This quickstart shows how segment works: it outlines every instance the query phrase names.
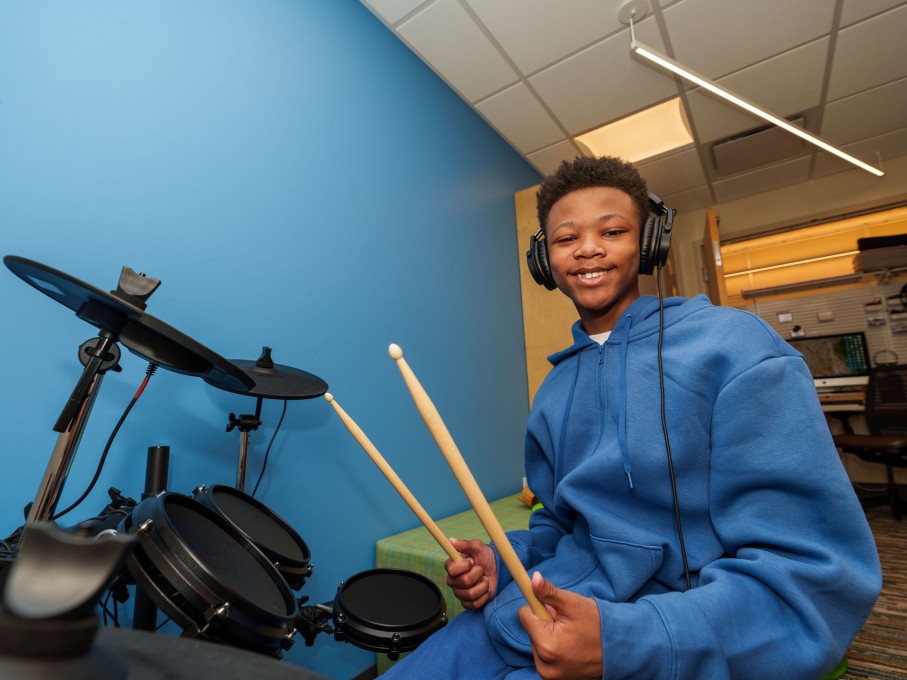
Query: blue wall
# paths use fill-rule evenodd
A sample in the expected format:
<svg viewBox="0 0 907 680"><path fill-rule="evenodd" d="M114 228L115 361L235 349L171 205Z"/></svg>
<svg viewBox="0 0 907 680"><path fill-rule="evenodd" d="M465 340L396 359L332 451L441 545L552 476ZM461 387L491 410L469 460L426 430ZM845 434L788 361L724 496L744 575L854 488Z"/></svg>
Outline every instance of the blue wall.
<svg viewBox="0 0 907 680"><path fill-rule="evenodd" d="M435 402L488 498L519 490L527 403L512 193L538 182L539 176L373 16L355 1L221 0L122 2L8 2L0 6L0 252L34 259L105 291L114 288L123 265L162 280L147 312L226 358L256 359L263 345L273 346L275 361L320 375L427 509L437 519L465 509L468 504L419 417L386 346L396 341ZM314 602L330 600L340 580L373 566L375 540L416 526L416 519L357 445L324 399L291 401L258 496L302 535L312 551L315 573L303 590ZM33 500L56 439L52 427L82 370L76 349L97 332L64 307L22 282L4 267L0 271L3 444L0 450L0 535L20 525L23 506ZM88 500L69 516L72 524L101 510L110 485L137 499L142 491L147 446L172 446L171 489L187 493L200 483L235 483L240 434L224 431L229 413L253 413L255 399L214 389L198 379L163 370L157 372L115 441L99 484ZM146 361L124 350L121 373L107 374L59 507L75 499L93 474L105 441L144 376ZM298 642L285 659L335 678L349 678L373 663L373 655L322 636L311 649ZM251 435L249 475L254 481L283 403L265 401L262 427Z"/></svg>

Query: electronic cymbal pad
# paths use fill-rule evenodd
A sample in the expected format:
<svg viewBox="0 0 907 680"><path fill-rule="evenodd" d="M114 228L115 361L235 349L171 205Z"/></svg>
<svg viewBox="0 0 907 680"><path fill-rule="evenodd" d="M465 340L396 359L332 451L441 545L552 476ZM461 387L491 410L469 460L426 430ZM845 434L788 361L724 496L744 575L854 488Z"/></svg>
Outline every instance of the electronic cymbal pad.
<svg viewBox="0 0 907 680"><path fill-rule="evenodd" d="M256 360L231 360L232 364L242 369L254 385L248 389L239 390L205 380L214 386L229 391L260 398L293 400L313 398L324 395L328 389L327 383L316 375L300 369L274 363L271 357L271 347L264 346L260 357Z"/></svg>
<svg viewBox="0 0 907 680"><path fill-rule="evenodd" d="M145 312L145 302L160 282L123 267L117 290L107 293L64 273L37 262L15 256L5 256L2 261L16 275L44 294L75 312L77 317L101 329L114 334L117 340L134 353L159 366L179 373L201 377L211 385L244 394L255 382L246 372L194 340Z"/></svg>

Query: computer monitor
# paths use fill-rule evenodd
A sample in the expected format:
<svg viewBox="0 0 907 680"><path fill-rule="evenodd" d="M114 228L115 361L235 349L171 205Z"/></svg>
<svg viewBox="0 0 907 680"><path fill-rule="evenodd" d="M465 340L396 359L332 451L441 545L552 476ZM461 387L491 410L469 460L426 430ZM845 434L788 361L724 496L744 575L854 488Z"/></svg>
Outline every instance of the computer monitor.
<svg viewBox="0 0 907 680"><path fill-rule="evenodd" d="M870 363L865 334L861 332L848 333L792 339L788 341L794 348L801 352L812 375L817 389L829 389L865 386L868 382Z"/></svg>

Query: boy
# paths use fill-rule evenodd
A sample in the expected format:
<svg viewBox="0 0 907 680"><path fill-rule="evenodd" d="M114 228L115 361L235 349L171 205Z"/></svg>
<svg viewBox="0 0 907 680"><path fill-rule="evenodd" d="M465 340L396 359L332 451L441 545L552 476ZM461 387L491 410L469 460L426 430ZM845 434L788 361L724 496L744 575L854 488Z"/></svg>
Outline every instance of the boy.
<svg viewBox="0 0 907 680"><path fill-rule="evenodd" d="M468 560L447 563L448 584L467 610L387 674L391 678L662 678L698 680L718 678L818 678L837 664L872 608L882 581L872 535L837 455L803 358L760 319L744 311L713 306L704 297L660 299L639 294L640 237L654 203L635 167L618 159L579 157L544 180L538 193L540 282L552 284L573 301L580 319L573 325L573 346L549 358L553 366L535 398L527 429L526 468L529 485L544 506L532 514L529 530L508 535L554 621L545 622L533 614L494 549L477 540L453 542ZM651 243L645 242L644 257L652 258Z"/></svg>

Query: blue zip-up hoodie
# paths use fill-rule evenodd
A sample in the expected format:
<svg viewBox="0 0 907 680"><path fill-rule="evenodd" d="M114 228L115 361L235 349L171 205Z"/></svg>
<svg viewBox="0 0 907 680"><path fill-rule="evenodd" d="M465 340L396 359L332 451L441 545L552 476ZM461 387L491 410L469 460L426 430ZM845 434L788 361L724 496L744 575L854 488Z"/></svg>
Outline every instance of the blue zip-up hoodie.
<svg viewBox="0 0 907 680"><path fill-rule="evenodd" d="M663 366L667 424L693 590L686 592L675 519L661 412L657 345L659 337L658 298L646 295L633 302L602 346L590 339L578 321L573 328L574 346L549 358L553 367L535 397L527 430L526 465L529 486L545 506L531 515L530 530L509 535L529 573L536 570L557 586L598 600L605 678L696 680L727 678L816 679L839 662L873 606L881 586L880 567L872 536L833 443L803 358L759 318L745 311L712 306L704 296L664 300ZM531 647L515 613L525 602L500 558L497 596L485 607L486 627L498 653L512 666L532 665Z"/></svg>

